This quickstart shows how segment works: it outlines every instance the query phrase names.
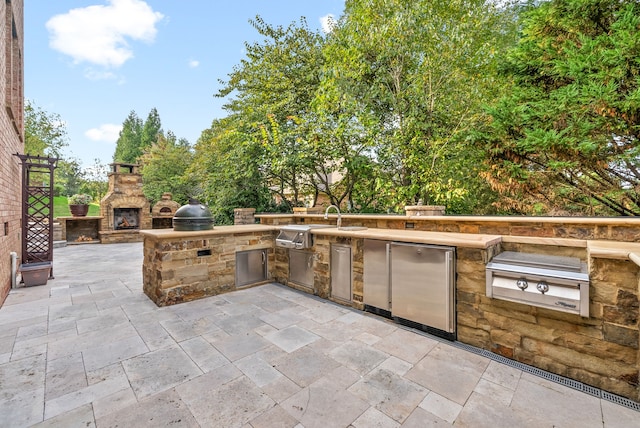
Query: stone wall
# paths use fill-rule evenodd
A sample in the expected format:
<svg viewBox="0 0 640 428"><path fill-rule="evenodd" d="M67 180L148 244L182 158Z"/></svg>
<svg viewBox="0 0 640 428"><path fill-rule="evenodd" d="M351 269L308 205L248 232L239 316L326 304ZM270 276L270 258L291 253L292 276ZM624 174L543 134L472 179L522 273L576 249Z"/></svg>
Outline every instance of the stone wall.
<svg viewBox="0 0 640 428"><path fill-rule="evenodd" d="M24 153L23 92L23 0L14 0L0 3L0 55L0 98L4 104L0 110L0 199L2 203L0 207L0 306L3 303L11 287L12 278L10 252L15 252L21 258L21 189L22 177L20 160L13 154ZM11 24L12 20L15 24L15 32Z"/></svg>
<svg viewBox="0 0 640 428"><path fill-rule="evenodd" d="M144 236L143 290L159 307L194 300L235 290L235 268L236 252L259 249L268 249L268 280L273 278L275 232L232 233L203 238L202 234L194 233L193 238L169 239L155 239L148 236Z"/></svg>
<svg viewBox="0 0 640 428"><path fill-rule="evenodd" d="M484 266L491 255L487 250L463 249L458 248L457 306L458 340L504 356L602 389L640 402L640 389L638 383L638 376L640 369L638 333L638 292L640 284L640 267L629 261L590 258L590 318L585 318L571 314L486 297ZM519 250L540 253L585 257L585 249L521 245ZM513 246L506 245L507 249L514 250Z"/></svg>

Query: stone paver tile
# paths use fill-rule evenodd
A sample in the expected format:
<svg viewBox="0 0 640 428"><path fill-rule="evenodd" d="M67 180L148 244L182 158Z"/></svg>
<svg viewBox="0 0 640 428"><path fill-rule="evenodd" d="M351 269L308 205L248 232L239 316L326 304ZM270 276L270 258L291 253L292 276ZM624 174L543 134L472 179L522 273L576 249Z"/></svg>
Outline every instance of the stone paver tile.
<svg viewBox="0 0 640 428"><path fill-rule="evenodd" d="M42 354L46 354L47 350L47 344L37 344L29 347L21 346L20 347L14 346L14 350L11 354L11 361L14 361Z"/></svg>
<svg viewBox="0 0 640 428"><path fill-rule="evenodd" d="M99 313L99 312L94 302L88 302L90 303L72 304L74 305L64 304L59 304L50 306L49 315L49 323L73 320L77 321L82 319L96 317Z"/></svg>
<svg viewBox="0 0 640 428"><path fill-rule="evenodd" d="M89 385L104 381L110 378L123 377L127 377L121 362L118 362L92 371L86 371L87 375L87 380Z"/></svg>
<svg viewBox="0 0 640 428"><path fill-rule="evenodd" d="M585 428L602 426L602 413L600 407L600 400L596 397L581 393L568 387L527 374L523 373L510 406L520 414L547 421L557 426L579 426Z"/></svg>
<svg viewBox="0 0 640 428"><path fill-rule="evenodd" d="M257 314L251 314L250 312L245 314L236 314L230 315L225 313L214 316L211 318L216 325L230 335L236 335L245 333L263 325L264 323Z"/></svg>
<svg viewBox="0 0 640 428"><path fill-rule="evenodd" d="M158 308L146 295L142 294L139 296L140 301L136 302L135 299L130 299L130 303L120 305L125 312L130 318L137 315L145 314L151 312L157 312Z"/></svg>
<svg viewBox="0 0 640 428"><path fill-rule="evenodd" d="M14 392L10 394L10 398L4 398L0 399L0 421L3 427L12 428L14 427L19 428L30 426L43 420L44 398L44 386L35 389L31 388L27 390ZM1 386L0 391L3 397L7 395L1 389L4 389L4 384L0 381Z"/></svg>
<svg viewBox="0 0 640 428"><path fill-rule="evenodd" d="M201 337L196 337L191 339L184 341L179 344L187 354L198 366L204 373L221 366L229 363L229 360L223 355L205 339Z"/></svg>
<svg viewBox="0 0 640 428"><path fill-rule="evenodd" d="M463 406L448 399L434 392L430 392L419 405L419 407L435 415L449 423L453 424L463 407Z"/></svg>
<svg viewBox="0 0 640 428"><path fill-rule="evenodd" d="M203 334L210 331L220 329L211 319L204 317L206 318L200 318L195 320L185 321L178 319L164 320L159 322L177 343Z"/></svg>
<svg viewBox="0 0 640 428"><path fill-rule="evenodd" d="M508 389L507 387L494 383L483 378L481 378L478 383L474 389L474 392L482 395L490 397L495 400L505 405L510 405L515 394L515 390Z"/></svg>
<svg viewBox="0 0 640 428"><path fill-rule="evenodd" d="M17 328L17 331L14 337L18 340L24 340L33 338L40 337L48 333L48 322L44 321L34 324Z"/></svg>
<svg viewBox="0 0 640 428"><path fill-rule="evenodd" d="M380 369L384 369L396 374L400 376L404 376L413 366L413 365L405 361L394 356L391 356L388 358L377 367Z"/></svg>
<svg viewBox="0 0 640 428"><path fill-rule="evenodd" d="M397 330L403 330L399 326L390 320L372 315L367 313L363 313L361 318L357 321L353 323L354 327L363 332L367 332L381 337L385 337Z"/></svg>
<svg viewBox="0 0 640 428"><path fill-rule="evenodd" d="M122 364L133 389L139 400L150 395L158 393L181 384L204 373L198 367L178 345L172 347L164 348L154 351L126 360Z"/></svg>
<svg viewBox="0 0 640 428"><path fill-rule="evenodd" d="M439 344L436 340L402 329L396 329L376 343L374 347L391 355L395 356L413 364L417 363L420 360Z"/></svg>
<svg viewBox="0 0 640 428"><path fill-rule="evenodd" d="M94 332L88 332L81 335L71 335L72 331L68 333L68 337L61 338L50 342L48 348L48 353L47 358L54 359L81 351L104 346L109 343L133 337L139 337L137 332L133 326L121 324L115 327Z"/></svg>
<svg viewBox="0 0 640 428"><path fill-rule="evenodd" d="M326 379L320 379L285 401L281 404L282 408L299 421L306 428L347 427L355 421L369 407L368 403L346 390L342 389L333 382Z"/></svg>
<svg viewBox="0 0 640 428"><path fill-rule="evenodd" d="M253 428L294 428L299 422L278 405L276 405L270 409L250 421L250 426Z"/></svg>
<svg viewBox="0 0 640 428"><path fill-rule="evenodd" d="M138 324L135 326L138 333L149 349L151 351L170 346L177 343L174 339L159 322L147 322Z"/></svg>
<svg viewBox="0 0 640 428"><path fill-rule="evenodd" d="M336 342L347 342L360 332L351 325L346 325L336 320L332 320L322 324L316 325L309 330L312 332L328 340Z"/></svg>
<svg viewBox="0 0 640 428"><path fill-rule="evenodd" d="M202 399L202 403L206 399L206 395L210 392L219 388L223 385L244 375L234 364L227 364L179 385L174 388L185 402L196 402Z"/></svg>
<svg viewBox="0 0 640 428"><path fill-rule="evenodd" d="M274 402L279 403L289 398L293 395L301 390L301 387L285 376L280 376L272 382L262 386L261 388Z"/></svg>
<svg viewBox="0 0 640 428"><path fill-rule="evenodd" d="M204 390L194 388L187 394L184 390L185 384L178 389L181 398L189 407L197 422L204 427L241 427L274 406L275 402L270 398L244 375L222 385L213 387L203 385Z"/></svg>
<svg viewBox="0 0 640 428"><path fill-rule="evenodd" d="M381 340L381 337L375 335L367 332L363 332L353 337L357 340L367 344L368 345L372 345L376 343Z"/></svg>
<svg viewBox="0 0 640 428"><path fill-rule="evenodd" d="M135 394L131 388L127 388L110 395L97 399L93 401L93 411L96 419L106 416L124 409L135 404L139 401L136 398Z"/></svg>
<svg viewBox="0 0 640 428"><path fill-rule="evenodd" d="M40 345L46 345L50 343L54 343L59 340L67 338L73 339L73 338L77 337L77 333L75 329L68 329L56 332L52 332L41 336L26 338L16 338L13 348L13 353L16 353L22 349L29 348L36 348Z"/></svg>
<svg viewBox="0 0 640 428"><path fill-rule="evenodd" d="M607 428L626 428L640 425L640 414L638 411L618 405L606 400L601 400L601 404L604 426Z"/></svg>
<svg viewBox="0 0 640 428"><path fill-rule="evenodd" d="M87 387L53 399L45 401L45 419L49 419L82 406L90 403L95 400L129 388L129 383L126 377L122 376L117 378L111 378L104 381L93 384Z"/></svg>
<svg viewBox="0 0 640 428"><path fill-rule="evenodd" d="M282 329L293 325L306 319L303 315L301 315L298 311L287 308L276 312L271 312L260 316L261 320L277 329Z"/></svg>
<svg viewBox="0 0 640 428"><path fill-rule="evenodd" d="M234 363L241 371L259 387L262 387L274 382L283 375L270 364L255 354L254 354L238 360Z"/></svg>
<svg viewBox="0 0 640 428"><path fill-rule="evenodd" d="M437 417L437 416L418 407L412 413L405 421L402 425L402 428L441 428L452 427L453 425ZM494 428L498 428L498 426L494 426Z"/></svg>
<svg viewBox="0 0 640 428"><path fill-rule="evenodd" d="M121 308L117 306L117 308L108 309L103 311L96 317L81 319L76 322L78 334L82 334L86 332L101 330L107 328L111 328L120 324L125 324L129 323L129 319Z"/></svg>
<svg viewBox="0 0 640 428"><path fill-rule="evenodd" d="M323 305L310 309L302 313L305 317L322 324L326 323L340 317L344 315L344 311L337 308L331 304L323 304Z"/></svg>
<svg viewBox="0 0 640 428"><path fill-rule="evenodd" d="M410 370L405 377L457 403L463 405L473 391L489 363L489 360L480 356L446 344L440 343Z"/></svg>
<svg viewBox="0 0 640 428"><path fill-rule="evenodd" d="M114 297L112 291L102 291L94 292L90 286L91 293L87 294L77 295L72 295L72 301L73 305L83 304L88 303L92 303L98 301L106 300L110 298Z"/></svg>
<svg viewBox="0 0 640 428"><path fill-rule="evenodd" d="M89 371L95 370L105 366L147 353L149 350L143 340L138 336L133 336L119 340L105 343L104 345L91 348L82 351L84 359L85 369Z"/></svg>
<svg viewBox="0 0 640 428"><path fill-rule="evenodd" d="M271 345L271 343L257 334L252 332L248 332L242 334L230 336L211 343L226 357L231 361L234 361L259 351Z"/></svg>
<svg viewBox="0 0 640 428"><path fill-rule="evenodd" d="M154 395L129 406L100 417L96 417L97 427L192 427L201 427L190 412L188 407L174 390L170 390L159 394Z"/></svg>
<svg viewBox="0 0 640 428"><path fill-rule="evenodd" d="M44 391L46 361L44 353L35 356L13 361L0 365L0 400L10 400L16 395L24 392L42 389Z"/></svg>
<svg viewBox="0 0 640 428"><path fill-rule="evenodd" d="M544 419L538 419L514 410L511 406L506 406L488 397L473 392L459 414L455 422L455 427L474 428L492 428L503 427L507 428L518 427L554 427ZM582 427L582 425L571 424L560 426L575 427ZM529 405L536 405L530 402ZM602 427L601 421L599 426Z"/></svg>
<svg viewBox="0 0 640 428"><path fill-rule="evenodd" d="M323 354L315 352L305 347L277 359L273 363L275 368L297 384L302 387L306 387L340 365L337 361Z"/></svg>
<svg viewBox="0 0 640 428"><path fill-rule="evenodd" d="M370 407L357 419L351 424L352 427L357 428L369 428L373 427L380 428L395 428L400 427L400 424L389 417L383 413L373 407Z"/></svg>
<svg viewBox="0 0 640 428"><path fill-rule="evenodd" d="M45 392L45 398L49 400L83 388L88 385L81 352L57 359L47 361L46 378L45 383L46 387Z"/></svg>
<svg viewBox="0 0 640 428"><path fill-rule="evenodd" d="M264 338L268 340L280 348L289 353L301 348L319 339L320 337L304 329L297 326L291 326L281 330L275 331L264 336Z"/></svg>
<svg viewBox="0 0 640 428"><path fill-rule="evenodd" d="M405 379L390 371L382 369L377 369L350 387L349 391L366 401L396 421L402 423L422 401L429 391L419 385Z"/></svg>
<svg viewBox="0 0 640 428"><path fill-rule="evenodd" d="M347 342L333 349L328 355L343 365L357 372L362 376L368 373L389 357L389 355L381 351L362 343L353 341Z"/></svg>
<svg viewBox="0 0 640 428"><path fill-rule="evenodd" d="M57 428L61 427L70 428L89 428L96 427L93 410L91 404L86 404L75 409L64 413L52 418L44 420L43 422L34 425L30 428Z"/></svg>
<svg viewBox="0 0 640 428"><path fill-rule="evenodd" d="M482 378L491 382L502 386L508 389L515 391L522 374L522 371L514 367L511 367L496 361L490 361L489 365L483 374Z"/></svg>
<svg viewBox="0 0 640 428"><path fill-rule="evenodd" d="M253 329L253 331L263 337L268 334L273 332L278 331L278 329L268 324L264 324L262 325L257 327Z"/></svg>

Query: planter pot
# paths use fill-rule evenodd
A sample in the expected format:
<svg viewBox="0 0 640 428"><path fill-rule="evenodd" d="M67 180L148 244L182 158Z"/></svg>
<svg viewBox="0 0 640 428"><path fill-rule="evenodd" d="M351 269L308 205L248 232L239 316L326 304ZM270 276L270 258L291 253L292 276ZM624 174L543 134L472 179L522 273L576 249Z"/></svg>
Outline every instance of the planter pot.
<svg viewBox="0 0 640 428"><path fill-rule="evenodd" d="M39 262L35 263L21 264L20 267L20 272L22 276L22 280L27 287L31 286L42 285L46 285L50 274L52 263L50 262Z"/></svg>
<svg viewBox="0 0 640 428"><path fill-rule="evenodd" d="M78 205L70 204L69 206L72 216L77 217L83 217L87 215L89 207L89 205Z"/></svg>

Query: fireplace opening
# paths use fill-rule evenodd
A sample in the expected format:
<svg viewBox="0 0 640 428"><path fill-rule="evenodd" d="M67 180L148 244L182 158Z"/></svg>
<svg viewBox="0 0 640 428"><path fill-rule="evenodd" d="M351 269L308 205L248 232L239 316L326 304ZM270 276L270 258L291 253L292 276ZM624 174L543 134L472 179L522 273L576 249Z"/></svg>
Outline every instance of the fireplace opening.
<svg viewBox="0 0 640 428"><path fill-rule="evenodd" d="M122 230L139 229L139 222L140 208L114 208L114 230Z"/></svg>

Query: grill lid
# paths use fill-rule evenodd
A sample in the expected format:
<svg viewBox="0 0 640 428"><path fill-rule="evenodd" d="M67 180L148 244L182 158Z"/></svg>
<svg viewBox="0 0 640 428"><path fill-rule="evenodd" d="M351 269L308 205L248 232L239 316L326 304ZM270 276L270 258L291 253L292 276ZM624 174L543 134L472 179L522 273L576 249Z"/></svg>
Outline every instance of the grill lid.
<svg viewBox="0 0 640 428"><path fill-rule="evenodd" d="M177 231L185 231L208 230L213 229L213 220L210 209L195 199L190 199L189 204L180 207L176 212L173 218L173 228Z"/></svg>
<svg viewBox="0 0 640 428"><path fill-rule="evenodd" d="M580 259L574 257L556 256L517 252L511 251L506 251L495 256L492 261L496 263L529 267L536 268L555 270L574 272L581 272L583 267Z"/></svg>

